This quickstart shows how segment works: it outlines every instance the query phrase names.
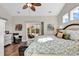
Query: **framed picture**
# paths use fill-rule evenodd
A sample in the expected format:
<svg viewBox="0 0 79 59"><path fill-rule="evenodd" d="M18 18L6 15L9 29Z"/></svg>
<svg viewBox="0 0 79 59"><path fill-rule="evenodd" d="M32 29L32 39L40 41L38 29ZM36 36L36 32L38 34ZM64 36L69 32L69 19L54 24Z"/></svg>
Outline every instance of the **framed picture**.
<svg viewBox="0 0 79 59"><path fill-rule="evenodd" d="M47 25L47 30L51 31L54 30L54 27L50 24Z"/></svg>
<svg viewBox="0 0 79 59"><path fill-rule="evenodd" d="M16 24L15 27L16 32L17 31L21 31L22 29L22 24Z"/></svg>

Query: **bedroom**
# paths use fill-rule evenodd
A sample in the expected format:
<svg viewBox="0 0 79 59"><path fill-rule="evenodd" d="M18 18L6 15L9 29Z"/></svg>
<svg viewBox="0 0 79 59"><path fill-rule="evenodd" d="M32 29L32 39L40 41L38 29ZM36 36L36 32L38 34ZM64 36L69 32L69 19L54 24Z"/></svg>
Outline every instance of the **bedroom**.
<svg viewBox="0 0 79 59"><path fill-rule="evenodd" d="M23 55L23 54L26 55L28 54L26 51L27 50L29 52L28 49L31 50L32 46L31 48L32 45L30 44L37 44L32 42L35 41L35 38L40 36L43 37L45 36L45 39L48 40L48 39L51 40L51 38L49 38L49 36L53 35L52 36L56 33L54 33L54 29L59 29L63 28L69 24L74 22L74 23L78 22L79 17L78 19L77 17L77 20L73 20L72 15L71 16L70 18L70 14L72 14L74 9L74 8L77 9L79 8L77 8L79 5L78 3L41 3L41 6L37 7L38 6L35 6L36 10L34 11L33 11L29 8L24 9L22 8L25 3L19 4L21 3L7 3L9 4L4 3L2 4L0 4L0 16L3 17L1 18L6 20L7 18L7 20L5 26L5 30L6 36L5 34L4 43L5 47L4 48L4 55L7 56L18 56L19 54L19 53ZM34 32L27 30L27 26L30 27L30 25L33 29L38 28L38 30L36 30L32 31ZM25 52L19 51L18 53L18 50L22 49L20 50L25 49L25 51ZM27 33L31 34L29 37ZM19 40L15 38L19 37ZM37 31L40 33L36 33L36 31ZM31 37L34 35L34 38ZM66 20L62 20L64 19L66 18ZM74 55L76 54L72 54L70 55ZM27 46L28 46L30 47L27 48ZM76 43L74 42L73 42L74 44ZM33 52L35 53L37 51ZM72 21L69 20L71 19ZM31 27L30 29L32 30ZM50 43L52 44L51 41ZM33 53L29 53L30 54L31 54ZM48 37L46 37L47 35ZM44 46L43 48L45 48ZM50 55L49 53L48 55ZM30 37L32 38L29 38ZM35 55L37 54L34 54Z"/></svg>

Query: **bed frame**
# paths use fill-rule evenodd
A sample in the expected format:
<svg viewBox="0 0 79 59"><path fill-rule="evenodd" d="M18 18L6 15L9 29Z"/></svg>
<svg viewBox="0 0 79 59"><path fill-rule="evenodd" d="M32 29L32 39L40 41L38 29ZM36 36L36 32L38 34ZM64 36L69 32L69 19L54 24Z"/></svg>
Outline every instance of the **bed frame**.
<svg viewBox="0 0 79 59"><path fill-rule="evenodd" d="M64 27L63 30L64 30L71 26L79 26L78 22L76 25L76 23L74 24L70 24Z"/></svg>

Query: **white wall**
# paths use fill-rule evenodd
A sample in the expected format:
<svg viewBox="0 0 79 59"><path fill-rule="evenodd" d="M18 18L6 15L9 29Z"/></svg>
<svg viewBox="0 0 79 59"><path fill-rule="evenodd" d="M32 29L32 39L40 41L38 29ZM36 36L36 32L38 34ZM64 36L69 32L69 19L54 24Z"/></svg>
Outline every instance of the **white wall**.
<svg viewBox="0 0 79 59"><path fill-rule="evenodd" d="M4 8L0 6L0 17L7 19L6 26L5 25L6 28L5 29L10 31L11 33L12 31L11 32L12 29L12 21L11 16L6 10L5 8L4 10Z"/></svg>
<svg viewBox="0 0 79 59"><path fill-rule="evenodd" d="M12 20L13 24L13 32L18 32L16 31L15 30L15 25L18 24L22 24L23 26L23 27L22 31L19 31L19 32L23 37L23 41L27 39L26 36L26 25L25 24L30 21L32 22L36 21L34 22L44 22L44 34L49 34L49 31L47 31L47 24L51 24L56 27L57 25L57 17L51 16L16 16L12 17L13 22Z"/></svg>

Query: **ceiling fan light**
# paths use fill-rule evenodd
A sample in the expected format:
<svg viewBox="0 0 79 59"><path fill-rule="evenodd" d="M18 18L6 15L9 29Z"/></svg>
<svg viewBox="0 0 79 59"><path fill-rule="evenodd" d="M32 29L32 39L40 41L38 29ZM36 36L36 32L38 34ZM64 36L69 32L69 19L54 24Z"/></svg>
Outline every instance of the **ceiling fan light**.
<svg viewBox="0 0 79 59"><path fill-rule="evenodd" d="M33 5L30 3L27 4L29 8L30 7Z"/></svg>

